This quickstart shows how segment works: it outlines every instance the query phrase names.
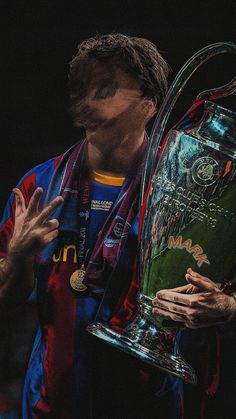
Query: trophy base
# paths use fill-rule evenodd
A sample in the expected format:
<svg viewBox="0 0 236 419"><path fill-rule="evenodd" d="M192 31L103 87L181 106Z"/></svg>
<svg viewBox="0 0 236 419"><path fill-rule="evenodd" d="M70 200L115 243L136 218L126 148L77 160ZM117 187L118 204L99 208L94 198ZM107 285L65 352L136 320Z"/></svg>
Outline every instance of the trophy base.
<svg viewBox="0 0 236 419"><path fill-rule="evenodd" d="M184 380L185 381L192 384L196 384L197 380L194 369L184 360L179 351L175 332L176 328L167 329L172 331L168 334L164 328L162 330L148 318L143 316L142 313L125 329L105 324L99 322L88 326L87 330L92 334L121 350L145 362L161 369Z"/></svg>

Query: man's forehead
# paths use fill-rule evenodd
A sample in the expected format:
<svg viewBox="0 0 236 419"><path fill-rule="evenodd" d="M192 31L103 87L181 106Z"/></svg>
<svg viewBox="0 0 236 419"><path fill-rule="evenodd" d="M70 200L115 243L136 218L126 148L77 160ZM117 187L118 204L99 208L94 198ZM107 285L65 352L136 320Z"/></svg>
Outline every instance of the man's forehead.
<svg viewBox="0 0 236 419"><path fill-rule="evenodd" d="M116 65L112 63L98 63L93 69L92 74L91 72L90 87L92 89L102 85L103 87L110 86L108 85L118 88L124 87L125 88L135 88L139 89L140 85L140 81L134 76L128 73L124 70Z"/></svg>

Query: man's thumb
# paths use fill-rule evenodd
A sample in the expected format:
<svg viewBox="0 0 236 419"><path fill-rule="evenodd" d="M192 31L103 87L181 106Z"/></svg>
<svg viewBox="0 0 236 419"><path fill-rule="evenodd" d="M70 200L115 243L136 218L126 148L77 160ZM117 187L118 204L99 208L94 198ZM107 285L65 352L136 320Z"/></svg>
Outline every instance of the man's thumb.
<svg viewBox="0 0 236 419"><path fill-rule="evenodd" d="M185 276L186 280L193 285L204 291L210 291L216 287L216 284L208 278L201 275L195 272L190 268L189 268Z"/></svg>

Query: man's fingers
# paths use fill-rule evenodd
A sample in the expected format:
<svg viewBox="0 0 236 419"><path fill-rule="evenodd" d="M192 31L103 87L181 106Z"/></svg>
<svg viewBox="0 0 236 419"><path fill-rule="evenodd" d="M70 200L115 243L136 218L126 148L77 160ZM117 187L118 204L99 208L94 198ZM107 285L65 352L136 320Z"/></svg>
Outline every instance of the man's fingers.
<svg viewBox="0 0 236 419"><path fill-rule="evenodd" d="M63 203L64 201L63 197L59 196L58 196L48 205L42 211L37 218L37 224L41 224L45 221L46 221L49 216L55 211L57 207Z"/></svg>
<svg viewBox="0 0 236 419"><path fill-rule="evenodd" d="M46 245L48 244L58 236L59 232L58 230L55 230L45 235L43 241L45 246Z"/></svg>
<svg viewBox="0 0 236 419"><path fill-rule="evenodd" d="M40 237L43 237L49 233L53 231L58 229L59 225L59 223L57 219L52 219L54 220L49 220L45 222L36 228L38 229L35 230L35 234Z"/></svg>
<svg viewBox="0 0 236 419"><path fill-rule="evenodd" d="M159 316L165 319L170 319L179 322L184 323L185 319L182 316L175 313L170 312L160 308L152 308L154 309L152 311L154 315Z"/></svg>
<svg viewBox="0 0 236 419"><path fill-rule="evenodd" d="M161 309L184 316L190 315L194 313L194 309L188 306L179 304L176 304L172 302L164 300L161 300L157 298L153 300L153 304L155 308L160 309Z"/></svg>
<svg viewBox="0 0 236 419"><path fill-rule="evenodd" d="M181 293L185 293L188 292L188 288L191 286L188 284L186 285L174 288L169 289L169 291L173 291Z"/></svg>
<svg viewBox="0 0 236 419"><path fill-rule="evenodd" d="M40 187L38 187L34 192L31 198L30 199L29 204L27 210L27 218L29 218L36 214L37 214L38 210L39 203L43 193L43 189Z"/></svg>
<svg viewBox="0 0 236 419"><path fill-rule="evenodd" d="M191 284L187 284L179 287L169 289L169 291L172 291L185 294L192 294L197 293L199 292L199 288ZM155 294L158 295L158 294L159 293Z"/></svg>
<svg viewBox="0 0 236 419"><path fill-rule="evenodd" d="M164 310L171 313L174 313L182 317L182 321L194 322L198 322L202 323L203 321L202 319L206 317L208 311L204 308L206 307L197 306L196 304L196 307L189 305L184 305L173 303L169 301L154 299L153 302L154 307L158 309L159 310Z"/></svg>
<svg viewBox="0 0 236 419"><path fill-rule="evenodd" d="M211 291L217 287L215 283L208 278L201 275L195 272L190 268L189 268L185 277L188 282L197 287L202 291Z"/></svg>
<svg viewBox="0 0 236 419"><path fill-rule="evenodd" d="M189 267L187 270L187 274L188 273L195 276L197 278L201 278L202 276L202 275L195 271L193 271L193 269Z"/></svg>
<svg viewBox="0 0 236 419"><path fill-rule="evenodd" d="M26 209L25 200L23 195L19 188L13 188L13 192L15 193L16 203L16 209L15 211L17 216L20 213L24 212Z"/></svg>
<svg viewBox="0 0 236 419"><path fill-rule="evenodd" d="M196 304L198 300L198 294L182 294L174 291L166 290L162 290L157 293L157 299L166 300L166 301L175 302L185 305L192 306L196 305ZM155 301L155 300L156 299L152 300Z"/></svg>
<svg viewBox="0 0 236 419"><path fill-rule="evenodd" d="M47 229L50 231L57 229L59 226L59 221L56 219L51 219L53 220L49 220L43 223L43 227L49 228Z"/></svg>

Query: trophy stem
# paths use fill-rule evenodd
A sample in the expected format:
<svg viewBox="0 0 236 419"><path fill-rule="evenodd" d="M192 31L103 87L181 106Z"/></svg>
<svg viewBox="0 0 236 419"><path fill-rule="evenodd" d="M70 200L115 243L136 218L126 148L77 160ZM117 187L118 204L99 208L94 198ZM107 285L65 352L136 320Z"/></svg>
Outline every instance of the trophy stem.
<svg viewBox="0 0 236 419"><path fill-rule="evenodd" d="M197 381L195 372L191 366L186 362L180 353L178 343L177 335L179 329L162 326L161 320L156 319L152 314L152 310L151 299L141 294L139 312L134 321L124 329L98 322L89 326L87 330L94 335L102 339L127 353L132 355L149 364L181 378L188 383L196 384Z"/></svg>

